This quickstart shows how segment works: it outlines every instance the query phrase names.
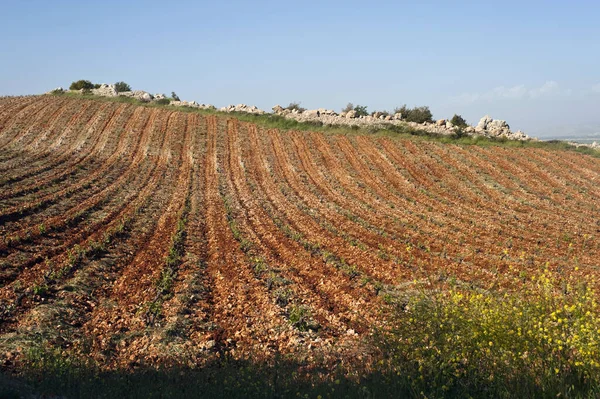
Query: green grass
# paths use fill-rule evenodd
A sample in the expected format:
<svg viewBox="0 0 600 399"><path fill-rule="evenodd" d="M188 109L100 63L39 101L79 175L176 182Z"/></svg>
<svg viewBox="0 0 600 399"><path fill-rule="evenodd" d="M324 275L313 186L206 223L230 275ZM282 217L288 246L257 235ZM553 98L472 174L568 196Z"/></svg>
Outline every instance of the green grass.
<svg viewBox="0 0 600 399"><path fill-rule="evenodd" d="M600 151L587 147L577 147L562 141L519 141L502 138L488 138L480 136L475 137L458 135L450 136L444 136L428 132L424 130L412 127L407 124L399 125L391 125L385 128L373 126L364 127L352 126L324 125L319 122L300 122L277 115L271 114L258 115L240 112L227 113L216 110L207 110L188 107L181 107L159 104L155 102L147 103L128 97L105 97L88 94L69 93L55 94L55 95L76 98L81 98L120 103L129 103L147 107L170 109L182 112L192 112L207 115L217 115L233 117L246 122L254 123L264 128L271 129L321 132L333 135L364 135L402 139L430 141L465 146L475 145L485 147L498 146L508 148L539 148L560 151L571 151L600 158Z"/></svg>

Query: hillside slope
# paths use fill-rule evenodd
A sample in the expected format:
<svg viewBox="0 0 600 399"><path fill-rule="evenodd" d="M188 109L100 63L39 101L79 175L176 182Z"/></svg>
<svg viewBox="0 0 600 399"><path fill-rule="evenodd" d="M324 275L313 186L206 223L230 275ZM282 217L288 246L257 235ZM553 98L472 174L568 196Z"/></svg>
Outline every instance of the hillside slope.
<svg viewBox="0 0 600 399"><path fill-rule="evenodd" d="M316 355L353 356L372 327L383 324L388 303L401 302L416 280L436 284L449 279L484 289L505 283L503 273L513 265L526 272L546 263L558 268L566 253L577 249L580 274L597 273L600 246L595 238L600 230L600 159L570 152L525 148L463 146L371 136L275 131L227 117L124 104L48 96L0 99L0 351L9 365L18 349L41 341L88 355L109 367L178 361L184 353L195 361L222 354L263 356L299 352L309 360Z"/></svg>

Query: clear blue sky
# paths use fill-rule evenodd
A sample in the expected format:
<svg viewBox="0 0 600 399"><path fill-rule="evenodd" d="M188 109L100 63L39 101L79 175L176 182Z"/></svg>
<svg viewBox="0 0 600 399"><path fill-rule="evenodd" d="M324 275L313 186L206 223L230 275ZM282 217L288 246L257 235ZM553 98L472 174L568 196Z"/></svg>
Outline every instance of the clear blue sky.
<svg viewBox="0 0 600 399"><path fill-rule="evenodd" d="M436 118L447 118L459 112L472 124L485 114L508 121L511 127L541 136L572 131L600 132L600 1L391 1L387 2L347 1L231 1L227 2L157 1L5 1L0 16L0 95L41 93L81 78L99 82L127 81L134 89L168 93L175 90L181 98L220 106L240 103L253 104L269 111L273 105L299 101L307 108L325 107L339 110L348 102L367 105L369 110L392 109L401 104L430 106Z"/></svg>

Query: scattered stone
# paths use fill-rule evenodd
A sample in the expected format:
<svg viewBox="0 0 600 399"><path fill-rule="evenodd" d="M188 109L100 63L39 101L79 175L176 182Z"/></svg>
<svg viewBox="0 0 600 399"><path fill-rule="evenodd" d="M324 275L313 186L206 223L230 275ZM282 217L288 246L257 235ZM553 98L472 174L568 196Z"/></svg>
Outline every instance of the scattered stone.
<svg viewBox="0 0 600 399"><path fill-rule="evenodd" d="M214 348L216 346L216 342L214 340L211 340L207 341L204 347L208 350Z"/></svg>
<svg viewBox="0 0 600 399"><path fill-rule="evenodd" d="M91 90L92 94L107 97L116 97L118 94L116 88L114 84L101 84L99 88Z"/></svg>
<svg viewBox="0 0 600 399"><path fill-rule="evenodd" d="M195 101L179 101L171 100L169 104L169 105L179 107L187 107L200 109L213 110L217 108L213 105L209 104L200 104Z"/></svg>
<svg viewBox="0 0 600 399"><path fill-rule="evenodd" d="M296 114L286 110L281 111L277 107L273 107L279 114L289 119L293 119L300 122L319 122L327 126L343 125L348 126L372 126L384 128L388 125L406 125L432 133L442 135L451 135L456 133L458 127L453 125L450 121L444 119L434 122L429 122L419 123L402 121L401 113L397 113L393 116L382 113L374 113L373 116L363 116L357 117L355 111L351 111L337 115L333 112L322 108L321 109L305 111L303 114ZM487 137L504 137L513 140L531 140L528 136L521 132L514 133L510 131L507 123L501 120L495 121L487 115L480 124L491 130L485 130L480 127L467 126L463 129L467 134L474 135L479 135Z"/></svg>
<svg viewBox="0 0 600 399"><path fill-rule="evenodd" d="M220 108L219 110L223 112L242 112L261 115L266 113L264 111L255 106L249 106L245 104L239 104L237 105L231 105L224 107Z"/></svg>
<svg viewBox="0 0 600 399"><path fill-rule="evenodd" d="M332 110L321 108L301 112L296 109L290 110L276 104L272 109L273 114L296 120L300 122L317 121L325 125L368 126L373 126L385 128L386 125L406 125L432 133L444 135L454 134L458 128L449 121L442 119L432 123L426 122L420 124L402 121L402 113L396 113L392 116L380 111L375 112L369 116L358 116L355 110L344 112L339 114ZM486 114L475 127L469 125L462 130L468 134L497 138L507 138L513 140L531 140L531 138L521 131L512 132L507 122L503 120L495 120ZM157 101L168 98L163 94L158 93L154 95L144 91L132 91L116 93L115 84L102 84L100 87L91 91L95 95L110 97L123 96L137 99L143 102ZM242 112L261 115L266 113L257 107L243 104L223 106L219 111L226 112ZM169 105L202 109L217 110L214 105L200 104L195 101L177 101L171 100ZM61 86L46 94L66 91ZM598 143L584 145L593 148L599 148ZM83 90L68 91L74 93L83 93Z"/></svg>
<svg viewBox="0 0 600 399"><path fill-rule="evenodd" d="M148 102L152 101L153 97L150 93L144 91L138 90L134 91L119 92L117 96L122 96L132 98L134 98L143 102Z"/></svg>
<svg viewBox="0 0 600 399"><path fill-rule="evenodd" d="M333 116L338 116L338 115L334 110L330 110L324 109L320 108L322 109L319 109L322 115Z"/></svg>

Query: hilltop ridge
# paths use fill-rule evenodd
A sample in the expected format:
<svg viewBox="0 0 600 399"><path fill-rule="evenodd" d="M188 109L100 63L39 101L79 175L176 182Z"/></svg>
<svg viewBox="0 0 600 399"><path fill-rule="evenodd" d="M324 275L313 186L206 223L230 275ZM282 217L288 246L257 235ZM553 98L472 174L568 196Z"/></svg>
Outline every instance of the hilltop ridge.
<svg viewBox="0 0 600 399"><path fill-rule="evenodd" d="M406 120L406 116L399 112L392 114L385 112L374 112L370 115L364 115L352 110L339 113L323 108L311 110L306 110L300 107L286 108L276 104L272 109L273 114L301 122L313 122L331 126L344 126L383 127L391 125L398 126L405 125L423 130L429 133L447 136L461 134L474 137L478 136L492 138L499 138L523 141L536 140L519 131L513 132L506 121L493 119L488 115L484 116L476 126L456 126L449 120L443 119L435 120L427 120L420 123ZM120 96L133 98L143 102L158 102L174 106L213 110L217 110L214 105L201 103L194 101L182 101L178 98L169 98L164 94L154 94L141 90L119 92L115 84L97 84L95 88L87 89L69 90L68 93L81 93L88 92L94 95L106 97L116 97ZM218 109L219 111L228 113L237 112L261 115L268 113L255 106L250 106L243 104L226 106ZM66 92L61 86L46 94L58 94Z"/></svg>

